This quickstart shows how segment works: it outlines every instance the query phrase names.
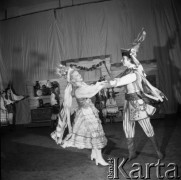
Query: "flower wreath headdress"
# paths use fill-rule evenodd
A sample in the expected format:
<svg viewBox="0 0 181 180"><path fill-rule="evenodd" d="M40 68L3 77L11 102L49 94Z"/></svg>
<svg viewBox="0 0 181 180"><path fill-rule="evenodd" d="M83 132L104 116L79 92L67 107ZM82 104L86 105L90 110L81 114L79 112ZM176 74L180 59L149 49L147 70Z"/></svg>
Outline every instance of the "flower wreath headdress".
<svg viewBox="0 0 181 180"><path fill-rule="evenodd" d="M56 74L58 74L60 78L65 77L63 78L67 78L67 74L68 74L69 67L65 66L61 64L60 63L56 69Z"/></svg>

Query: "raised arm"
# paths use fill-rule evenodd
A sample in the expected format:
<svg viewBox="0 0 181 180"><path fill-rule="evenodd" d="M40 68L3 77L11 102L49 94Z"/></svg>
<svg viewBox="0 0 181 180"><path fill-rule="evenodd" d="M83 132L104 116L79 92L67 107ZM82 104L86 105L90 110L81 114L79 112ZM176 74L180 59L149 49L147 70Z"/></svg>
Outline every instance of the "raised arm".
<svg viewBox="0 0 181 180"><path fill-rule="evenodd" d="M21 95L19 95L19 96L14 94L11 89L11 94L13 101L19 101L23 99L25 97Z"/></svg>
<svg viewBox="0 0 181 180"><path fill-rule="evenodd" d="M146 74L144 70L142 65L136 57L136 53L132 48L130 55L133 61L137 67L138 70L140 74L146 77Z"/></svg>
<svg viewBox="0 0 181 180"><path fill-rule="evenodd" d="M114 80L110 81L111 86L115 87L122 86L129 84L135 81L136 81L137 77L135 73L131 73L133 74L129 74L124 76L120 78L115 78Z"/></svg>

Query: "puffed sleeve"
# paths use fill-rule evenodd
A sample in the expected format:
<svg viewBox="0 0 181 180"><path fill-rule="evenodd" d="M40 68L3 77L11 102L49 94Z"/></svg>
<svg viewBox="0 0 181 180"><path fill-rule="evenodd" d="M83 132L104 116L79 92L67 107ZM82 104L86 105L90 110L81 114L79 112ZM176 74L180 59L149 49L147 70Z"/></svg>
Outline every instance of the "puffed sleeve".
<svg viewBox="0 0 181 180"><path fill-rule="evenodd" d="M114 87L123 86L131 83L135 81L136 81L137 77L135 73L131 73L131 74L126 75L120 78L115 78L114 80L110 81L110 85Z"/></svg>
<svg viewBox="0 0 181 180"><path fill-rule="evenodd" d="M103 87L100 82L98 82L94 85L87 85L87 84L80 87L76 89L75 94L76 97L79 98L90 98L96 95Z"/></svg>

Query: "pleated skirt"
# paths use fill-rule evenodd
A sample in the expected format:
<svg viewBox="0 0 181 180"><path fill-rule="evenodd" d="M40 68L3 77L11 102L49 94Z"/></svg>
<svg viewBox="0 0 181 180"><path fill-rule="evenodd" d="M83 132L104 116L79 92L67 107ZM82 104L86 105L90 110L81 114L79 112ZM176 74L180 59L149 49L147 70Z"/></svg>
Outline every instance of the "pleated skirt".
<svg viewBox="0 0 181 180"><path fill-rule="evenodd" d="M62 147L75 147L81 149L88 148L86 149L91 149L95 148L100 149L106 146L107 142L104 131L102 126L101 121L98 116L98 111L95 109L91 107L87 107L85 108L81 108L77 110L73 126L73 130L70 136L70 133L63 141Z"/></svg>

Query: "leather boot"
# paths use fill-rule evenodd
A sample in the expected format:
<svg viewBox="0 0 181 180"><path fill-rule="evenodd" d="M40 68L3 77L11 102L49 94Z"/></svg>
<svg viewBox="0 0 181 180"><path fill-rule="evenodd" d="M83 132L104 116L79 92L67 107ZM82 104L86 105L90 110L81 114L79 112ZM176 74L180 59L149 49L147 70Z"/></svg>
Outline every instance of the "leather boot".
<svg viewBox="0 0 181 180"><path fill-rule="evenodd" d="M129 161L133 160L132 159L136 158L136 154L134 144L134 139L132 138L127 138L127 142L129 154L128 162Z"/></svg>
<svg viewBox="0 0 181 180"><path fill-rule="evenodd" d="M163 155L160 151L160 149L157 142L155 138L155 136L151 136L153 137L149 137L156 151L157 155L159 159L163 159Z"/></svg>
<svg viewBox="0 0 181 180"><path fill-rule="evenodd" d="M95 149L96 154L96 158L95 161L96 165L100 165L99 164L103 166L108 166L109 165L103 158L102 154L101 149Z"/></svg>

